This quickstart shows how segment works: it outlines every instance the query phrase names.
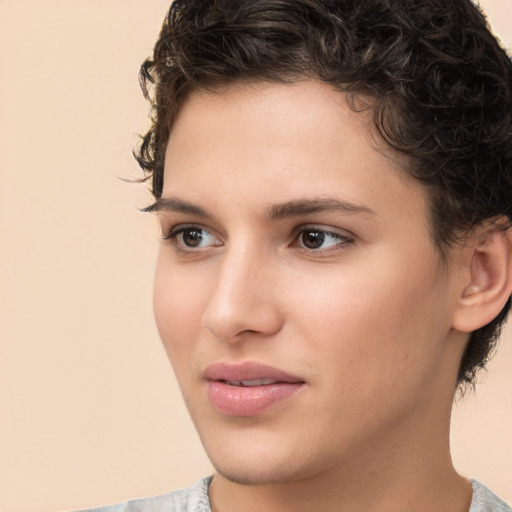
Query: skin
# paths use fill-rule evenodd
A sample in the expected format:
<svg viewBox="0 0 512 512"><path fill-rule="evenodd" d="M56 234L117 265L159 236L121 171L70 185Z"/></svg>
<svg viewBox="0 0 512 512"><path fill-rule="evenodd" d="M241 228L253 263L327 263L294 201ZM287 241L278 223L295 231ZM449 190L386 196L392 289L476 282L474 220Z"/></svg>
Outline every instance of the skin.
<svg viewBox="0 0 512 512"><path fill-rule="evenodd" d="M220 512L273 510L468 511L471 498L471 485L454 471L449 454L449 420L458 367L468 336L453 328L453 320L467 276L462 248L454 249L447 264L442 261L428 231L428 194L421 184L400 171L385 150L377 151L367 117L350 111L342 94L319 82L307 80L292 84L236 84L216 93L192 93L174 125L167 149L163 196L158 209L163 236L156 271L154 306L158 328L192 418L217 473L210 489L212 507ZM304 384L296 394L251 417L230 416L217 411L208 396L204 370L216 362L240 363L249 361L264 363L300 377ZM319 247L310 249L304 243L324 235ZM351 204L349 209L333 209L333 200ZM304 202L314 203L316 211L304 212ZM190 243L197 234L203 236L198 246ZM275 207L295 201L295 208Z"/></svg>

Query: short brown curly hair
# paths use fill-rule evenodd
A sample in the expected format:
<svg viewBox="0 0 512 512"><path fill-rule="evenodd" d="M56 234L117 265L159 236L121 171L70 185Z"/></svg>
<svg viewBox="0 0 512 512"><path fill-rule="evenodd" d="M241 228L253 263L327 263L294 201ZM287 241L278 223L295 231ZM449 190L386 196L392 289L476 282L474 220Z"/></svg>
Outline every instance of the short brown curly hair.
<svg viewBox="0 0 512 512"><path fill-rule="evenodd" d="M152 124L135 153L156 198L162 195L165 150L174 121L184 102L193 90L213 90L217 87L239 81L292 82L306 77L327 82L354 97L370 98L376 130L387 145L406 157L406 170L431 189L431 234L441 254L465 232L484 221L500 218L512 219L512 62L488 28L484 14L469 0L232 0L175 0L165 20L152 57L143 62L140 73L141 86L152 107ZM459 384L474 384L476 372L485 365L493 350L510 306L510 297L505 307L492 322L472 333L457 376Z"/></svg>

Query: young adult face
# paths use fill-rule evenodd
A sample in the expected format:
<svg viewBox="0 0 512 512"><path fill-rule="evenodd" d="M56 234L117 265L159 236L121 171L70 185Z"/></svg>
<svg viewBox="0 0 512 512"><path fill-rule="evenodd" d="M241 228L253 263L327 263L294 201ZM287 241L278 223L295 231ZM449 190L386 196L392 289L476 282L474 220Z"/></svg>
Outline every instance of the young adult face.
<svg viewBox="0 0 512 512"><path fill-rule="evenodd" d="M154 306L158 328L193 420L207 452L219 473L242 484L294 481L347 467L349 461L396 457L404 450L436 450L433 444L445 431L456 380L456 373L465 340L451 328L459 281L454 269L443 265L429 233L427 193L420 184L399 170L382 151L376 152L366 116L350 111L342 94L315 80L289 84L234 85L216 94L195 93L189 98L175 124L169 141L159 215L163 236L156 271Z"/></svg>

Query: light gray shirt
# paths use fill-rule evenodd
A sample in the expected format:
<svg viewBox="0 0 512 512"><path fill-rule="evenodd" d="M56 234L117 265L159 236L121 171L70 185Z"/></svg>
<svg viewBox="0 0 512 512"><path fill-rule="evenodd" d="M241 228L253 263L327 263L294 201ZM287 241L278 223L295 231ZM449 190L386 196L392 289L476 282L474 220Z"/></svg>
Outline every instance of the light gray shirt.
<svg viewBox="0 0 512 512"><path fill-rule="evenodd" d="M115 505L99 508L83 510L78 512L193 512L211 512L208 494L208 488L212 478L211 476L199 481L190 487L163 495L151 498L139 499L129 501ZM471 480L473 488L473 496L471 506L468 512L512 512L510 507L493 493L486 486L475 480Z"/></svg>

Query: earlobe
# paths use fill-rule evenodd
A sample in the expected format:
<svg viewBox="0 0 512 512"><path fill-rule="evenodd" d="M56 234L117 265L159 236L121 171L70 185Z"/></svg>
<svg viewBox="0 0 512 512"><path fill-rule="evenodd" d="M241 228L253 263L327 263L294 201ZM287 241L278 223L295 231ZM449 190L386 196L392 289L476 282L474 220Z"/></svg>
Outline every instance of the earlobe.
<svg viewBox="0 0 512 512"><path fill-rule="evenodd" d="M467 242L466 249L470 251L467 260L468 269L467 278L459 298L453 321L453 327L457 330L464 332L471 332L482 327L494 319L499 313L512 293L512 229L504 229L494 223L487 226L480 226Z"/></svg>

